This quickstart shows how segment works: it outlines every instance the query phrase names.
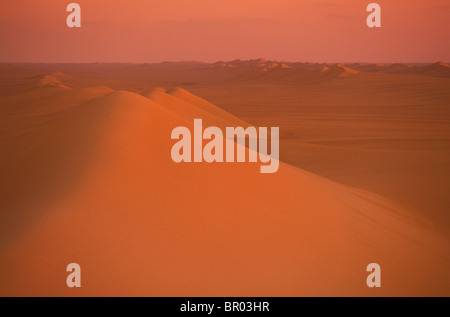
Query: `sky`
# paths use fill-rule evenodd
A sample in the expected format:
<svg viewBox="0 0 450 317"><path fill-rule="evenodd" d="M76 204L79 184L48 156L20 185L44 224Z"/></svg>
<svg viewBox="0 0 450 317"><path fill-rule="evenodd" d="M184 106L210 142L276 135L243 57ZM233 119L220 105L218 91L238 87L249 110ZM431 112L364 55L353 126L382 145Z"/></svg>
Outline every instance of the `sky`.
<svg viewBox="0 0 450 317"><path fill-rule="evenodd" d="M262 0L23 0L0 0L0 62L131 62L136 63L191 60L209 62L224 60L264 58L287 61L326 62L378 62L382 63L450 61L450 0ZM366 7L371 1L381 5L381 28L368 28L366 24ZM71 1L81 5L81 28L69 28L66 24L66 7Z"/></svg>

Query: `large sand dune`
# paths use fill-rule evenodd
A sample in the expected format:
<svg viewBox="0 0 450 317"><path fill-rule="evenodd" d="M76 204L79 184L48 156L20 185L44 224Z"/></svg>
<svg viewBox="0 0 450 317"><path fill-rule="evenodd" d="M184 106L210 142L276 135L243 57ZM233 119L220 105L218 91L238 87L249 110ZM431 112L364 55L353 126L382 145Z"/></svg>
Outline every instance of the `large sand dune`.
<svg viewBox="0 0 450 317"><path fill-rule="evenodd" d="M104 82L93 78L82 87L82 75L70 72L70 65L60 72L70 75L63 84L36 86L36 81L45 78L38 64L29 70L29 76L23 76L23 70L12 72L13 84L2 74L0 161L1 193L0 295L58 295L237 296L363 295L449 295L450 276L446 270L450 264L448 238L427 222L425 215L413 212L399 201L384 197L367 186L349 186L353 171L365 170L351 159L357 153L369 151L367 155L377 157L380 146L417 147L417 138L373 138L370 143L335 133L332 140L327 134L320 138L313 127L303 139L293 137L298 131L288 126L305 126L305 120L299 125L294 110L275 106L277 102L286 105L296 99L296 95L271 84L263 91L252 82L242 86L242 76L233 84L227 79L225 86L193 85L193 89L212 100L219 99L236 114L239 106L244 120L254 123L278 123L288 131L282 144L288 162L305 161L322 172L341 174L344 181L339 183L283 162L276 174L259 174L259 163L219 164L196 163L176 164L170 158L172 128L182 125L192 128L192 117L204 117L208 125L245 124L242 120L184 89L152 89L169 83L150 80L145 88L140 79L123 85L136 85L135 92L117 89L118 81L111 76L115 66L104 77ZM390 74L375 74L375 77L342 68L349 76L324 79L320 87L309 86L308 101L319 101L316 90L326 89L330 94L348 85ZM325 111L318 104L318 110L309 112L309 124L335 130L337 112ZM382 266L382 288L370 290L366 285L366 266L373 261ZM82 288L67 289L65 267L73 261L82 266ZM256 112L248 107L259 101L257 91L268 98ZM321 151L331 154L328 165L318 160ZM410 162L409 173L419 173ZM424 142L436 150L429 137ZM338 100L350 108L351 101ZM345 160L354 167L341 167ZM380 119L376 114L364 113L370 117ZM377 182L375 171L369 178Z"/></svg>

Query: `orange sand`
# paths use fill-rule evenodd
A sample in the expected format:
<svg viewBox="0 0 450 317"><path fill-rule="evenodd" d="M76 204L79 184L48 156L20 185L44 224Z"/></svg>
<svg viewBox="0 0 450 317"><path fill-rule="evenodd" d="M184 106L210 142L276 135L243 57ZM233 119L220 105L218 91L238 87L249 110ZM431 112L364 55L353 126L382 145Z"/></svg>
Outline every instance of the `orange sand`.
<svg viewBox="0 0 450 317"><path fill-rule="evenodd" d="M0 204L0 296L70 296L74 295L177 296L369 296L450 295L448 209L450 132L448 104L450 97L445 65L437 65L429 71L400 74L391 72L390 66L373 66L369 73L365 65L287 65L270 68L258 61L244 62L236 61L234 66L189 63L146 65L0 65ZM259 163L201 163L175 164L170 157L172 128L182 125L192 128L192 118L204 118L205 125L230 126L249 123L260 126L279 125L282 137L280 155L282 162L276 174L259 174ZM66 265L72 262L80 263L82 270L82 288L70 290L66 285ZM370 290L366 285L366 265L372 262L380 263L382 270L382 288ZM209 102L187 91L206 98Z"/></svg>

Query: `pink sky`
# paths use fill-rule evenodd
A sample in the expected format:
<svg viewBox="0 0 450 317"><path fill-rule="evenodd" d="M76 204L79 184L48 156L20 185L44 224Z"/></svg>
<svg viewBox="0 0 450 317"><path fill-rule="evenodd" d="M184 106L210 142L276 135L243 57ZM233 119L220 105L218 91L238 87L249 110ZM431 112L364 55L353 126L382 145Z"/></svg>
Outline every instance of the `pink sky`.
<svg viewBox="0 0 450 317"><path fill-rule="evenodd" d="M450 61L450 29L448 19L450 15L450 2L446 0L279 0L275 1L251 0L82 0L75 1L50 0L0 0L0 62L151 62L187 60L208 61L260 58L294 61L329 62L419 62ZM378 2L382 7L382 29L369 29L366 25L366 6L371 2ZM82 10L82 27L71 29L66 26L66 5L72 2L80 3Z"/></svg>

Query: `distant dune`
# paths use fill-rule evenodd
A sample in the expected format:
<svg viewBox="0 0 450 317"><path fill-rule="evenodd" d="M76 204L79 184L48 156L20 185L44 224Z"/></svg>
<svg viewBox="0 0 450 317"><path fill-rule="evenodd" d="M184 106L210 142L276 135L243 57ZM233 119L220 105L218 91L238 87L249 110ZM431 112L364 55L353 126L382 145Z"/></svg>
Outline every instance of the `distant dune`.
<svg viewBox="0 0 450 317"><path fill-rule="evenodd" d="M45 87L52 86L50 87L69 88L69 87L63 84L71 79L71 77L61 72L55 72L49 75L46 75L39 79L37 83L38 87Z"/></svg>
<svg viewBox="0 0 450 317"><path fill-rule="evenodd" d="M315 65L310 69L300 69L286 63L262 73L251 65L269 62L264 60L228 62L239 70L231 76L216 69L223 65L184 65L178 72L173 64L152 66L130 65L67 65L59 71L51 69L60 65L35 65L24 75L23 70L0 75L0 165L1 188L0 239L0 296L310 296L449 296L449 239L412 208L372 189L367 182L360 186L348 185L359 178L377 182L385 189L384 173L396 173L391 161L401 161L408 169L403 175L405 186L414 186L414 177L435 183L420 172L420 159L445 161L447 131L435 132L435 110L446 114L437 100L445 103L444 89L447 79L415 74L405 75L366 72L343 65ZM222 127L252 124L277 125L283 131L281 153L283 162L276 174L259 174L259 163L174 163L170 157L172 129L178 126L193 128L193 118L203 118L206 124ZM65 284L67 263L78 262L82 268L82 289L69 289ZM366 265L374 261L382 266L382 288L370 290L366 285ZM173 77L163 71L159 82L149 70L158 72L167 66ZM426 129L426 137L417 150L421 129ZM429 201L445 204L443 196L433 196ZM421 105L431 101L437 108L422 110ZM447 173L439 164L431 164L443 176ZM409 137L395 135L402 126ZM374 159L370 165L364 165L365 156ZM222 77L208 81L215 71ZM46 84L36 86L36 79L45 80ZM447 186L443 181L440 186L443 195ZM447 125L447 116L437 118ZM415 90L402 88L409 83Z"/></svg>

